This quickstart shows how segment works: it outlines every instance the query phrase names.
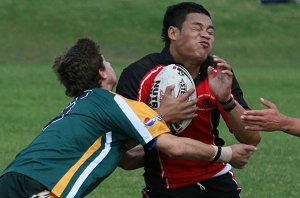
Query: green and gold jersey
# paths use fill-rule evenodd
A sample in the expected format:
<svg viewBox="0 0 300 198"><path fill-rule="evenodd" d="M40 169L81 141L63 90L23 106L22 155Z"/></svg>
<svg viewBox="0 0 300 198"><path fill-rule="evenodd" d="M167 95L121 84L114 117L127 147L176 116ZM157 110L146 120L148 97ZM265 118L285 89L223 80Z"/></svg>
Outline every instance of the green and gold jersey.
<svg viewBox="0 0 300 198"><path fill-rule="evenodd" d="M125 151L125 144L129 139L133 139L144 145L159 135L169 131L165 122L152 110L144 103L126 99L116 94L99 88L85 91L81 96L77 97L55 118L47 124L40 134L35 138L31 144L16 156L16 158L3 173L10 172L17 172L30 177L38 181L44 185L58 197L82 197L87 194L113 172Z"/></svg>

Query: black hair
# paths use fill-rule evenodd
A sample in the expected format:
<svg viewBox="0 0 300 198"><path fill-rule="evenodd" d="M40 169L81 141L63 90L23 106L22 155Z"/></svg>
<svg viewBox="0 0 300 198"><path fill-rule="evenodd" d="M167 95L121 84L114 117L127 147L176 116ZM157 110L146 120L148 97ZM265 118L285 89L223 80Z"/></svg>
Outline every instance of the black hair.
<svg viewBox="0 0 300 198"><path fill-rule="evenodd" d="M184 2L169 6L166 11L164 16L163 25L161 36L163 41L164 42L166 47L169 47L170 43L170 40L168 36L168 30L170 26L173 26L178 28L181 30L183 22L185 21L187 15L191 13L201 13L206 15L211 18L210 14L202 5L192 2Z"/></svg>

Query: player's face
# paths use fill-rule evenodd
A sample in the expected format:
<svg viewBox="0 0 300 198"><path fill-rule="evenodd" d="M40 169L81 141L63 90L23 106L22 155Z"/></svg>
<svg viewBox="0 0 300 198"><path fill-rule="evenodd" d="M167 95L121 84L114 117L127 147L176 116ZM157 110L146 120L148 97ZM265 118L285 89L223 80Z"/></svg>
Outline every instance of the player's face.
<svg viewBox="0 0 300 198"><path fill-rule="evenodd" d="M175 40L172 41L179 56L184 59L189 59L194 62L202 63L207 57L211 53L213 45L214 39L214 30L212 22L210 18L204 14L198 13L191 13L186 16L186 20L183 22L181 30L178 30L178 34Z"/></svg>
<svg viewBox="0 0 300 198"><path fill-rule="evenodd" d="M105 86L107 90L112 90L116 83L116 75L110 63L111 62L106 61L106 60L103 55L103 64L105 68L106 78L102 83L103 85L101 86Z"/></svg>

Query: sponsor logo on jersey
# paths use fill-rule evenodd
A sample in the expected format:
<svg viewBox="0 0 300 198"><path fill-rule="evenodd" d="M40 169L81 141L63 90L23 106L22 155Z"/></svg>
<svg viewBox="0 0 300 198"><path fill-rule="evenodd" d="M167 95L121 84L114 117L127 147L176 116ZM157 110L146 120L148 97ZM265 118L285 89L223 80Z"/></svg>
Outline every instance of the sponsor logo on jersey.
<svg viewBox="0 0 300 198"><path fill-rule="evenodd" d="M162 117L158 116L151 118L145 118L144 123L146 126L151 126L157 121L163 120L162 119Z"/></svg>
<svg viewBox="0 0 300 198"><path fill-rule="evenodd" d="M216 102L215 97L209 94L203 94L198 96L198 101L197 105L200 111L201 110L211 110L216 107Z"/></svg>

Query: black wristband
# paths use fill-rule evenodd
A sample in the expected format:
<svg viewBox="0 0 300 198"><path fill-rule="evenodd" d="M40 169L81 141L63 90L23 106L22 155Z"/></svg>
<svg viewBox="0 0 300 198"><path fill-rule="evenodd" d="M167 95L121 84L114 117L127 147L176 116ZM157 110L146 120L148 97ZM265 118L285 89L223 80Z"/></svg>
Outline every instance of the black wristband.
<svg viewBox="0 0 300 198"><path fill-rule="evenodd" d="M216 155L213 160L213 161L217 161L220 157L221 156L222 148L221 146L218 146L217 154Z"/></svg>
<svg viewBox="0 0 300 198"><path fill-rule="evenodd" d="M236 107L236 103L234 102L231 106L224 108L223 106L224 111L229 112L232 110Z"/></svg>
<svg viewBox="0 0 300 198"><path fill-rule="evenodd" d="M227 101L223 102L219 101L220 104L223 105L227 105L232 102L233 98L230 94L230 97Z"/></svg>

